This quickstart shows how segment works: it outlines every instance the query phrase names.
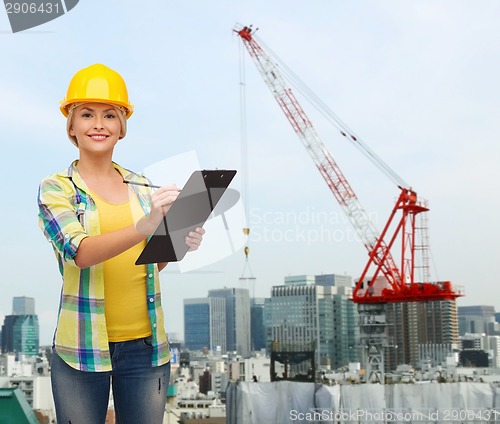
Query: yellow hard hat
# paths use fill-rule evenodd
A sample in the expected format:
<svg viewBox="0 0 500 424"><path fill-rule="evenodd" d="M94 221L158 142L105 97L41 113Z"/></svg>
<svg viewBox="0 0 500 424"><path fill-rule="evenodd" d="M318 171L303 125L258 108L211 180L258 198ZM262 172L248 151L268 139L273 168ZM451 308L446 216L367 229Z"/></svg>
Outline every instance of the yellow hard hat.
<svg viewBox="0 0 500 424"><path fill-rule="evenodd" d="M124 108L126 117L129 118L133 112L133 105L129 102L127 89L125 82L119 73L102 64L94 64L77 72L71 80L65 97L60 103L60 110L66 118L69 113L69 108L72 104L93 102L110 104Z"/></svg>

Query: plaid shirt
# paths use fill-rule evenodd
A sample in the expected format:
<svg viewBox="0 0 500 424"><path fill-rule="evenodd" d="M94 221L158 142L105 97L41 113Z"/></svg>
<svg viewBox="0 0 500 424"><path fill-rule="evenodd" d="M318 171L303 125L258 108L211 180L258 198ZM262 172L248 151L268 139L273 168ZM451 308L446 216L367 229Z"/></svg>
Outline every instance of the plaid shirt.
<svg viewBox="0 0 500 424"><path fill-rule="evenodd" d="M53 342L57 353L71 367L83 371L95 372L112 370L104 307L104 275L102 263L85 269L78 268L74 261L80 242L86 237L100 234L98 211L85 183L78 173L75 160L67 169L46 178L41 182L38 195L39 215L39 225L47 238L52 244L63 280L58 316L58 320ZM152 366L157 366L167 363L170 358L169 345L164 327L164 322L160 290L159 273L156 264L147 264L147 295L146 299L151 326L153 347ZM145 214L149 214L150 200L150 188L131 184L130 187L137 196ZM126 180L148 183L147 179L114 164L116 168Z"/></svg>

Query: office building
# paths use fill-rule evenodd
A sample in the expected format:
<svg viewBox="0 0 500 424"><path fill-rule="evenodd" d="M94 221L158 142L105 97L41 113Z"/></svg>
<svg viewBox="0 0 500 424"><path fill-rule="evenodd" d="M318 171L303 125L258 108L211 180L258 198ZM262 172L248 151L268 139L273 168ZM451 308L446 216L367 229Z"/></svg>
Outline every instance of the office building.
<svg viewBox="0 0 500 424"><path fill-rule="evenodd" d="M323 274L314 276L314 280L316 284L320 285L324 285L340 287L347 287L351 288L353 284L351 276L346 275L332 274Z"/></svg>
<svg viewBox="0 0 500 424"><path fill-rule="evenodd" d="M333 340L334 354L332 358L332 367L334 370L351 362L356 362L360 361L359 342L359 325L357 305L350 300L352 296L352 289L346 285L342 285L337 288L336 293L333 294L333 329L334 333Z"/></svg>
<svg viewBox="0 0 500 424"><path fill-rule="evenodd" d="M12 315L35 315L35 299L30 297L26 297L14 297L13 302Z"/></svg>
<svg viewBox="0 0 500 424"><path fill-rule="evenodd" d="M459 327L459 335L463 336L469 333L483 333L489 335L495 335L497 331L495 312L495 308L493 306L485 305L475 305L473 306L461 306L457 308Z"/></svg>
<svg viewBox="0 0 500 424"><path fill-rule="evenodd" d="M275 346L277 350L302 351L314 349L316 356L316 362L319 366L337 368L359 359L357 344L359 336L356 307L349 299L352 294L351 283L343 281L339 286L334 285L334 278L322 276L318 279L314 276L309 275L285 277L285 285L272 287L270 300L266 304L266 322L268 345Z"/></svg>
<svg viewBox="0 0 500 424"><path fill-rule="evenodd" d="M251 317L251 347L252 351L258 351L266 348L266 332L264 318L265 302L266 298L251 298L251 307L250 311Z"/></svg>
<svg viewBox="0 0 500 424"><path fill-rule="evenodd" d="M184 299L184 339L186 348L193 350L208 349L213 352L225 352L227 348L226 345L226 307L224 298L208 297L209 298Z"/></svg>
<svg viewBox="0 0 500 424"><path fill-rule="evenodd" d="M13 327L13 351L21 353L28 356L35 356L38 354L39 346L39 324L37 315L18 315Z"/></svg>
<svg viewBox="0 0 500 424"><path fill-rule="evenodd" d="M10 353L14 352L14 339L13 334L15 321L17 317L16 315L8 315L4 317L4 321L2 326L1 345L1 349L2 353Z"/></svg>
<svg viewBox="0 0 500 424"><path fill-rule="evenodd" d="M225 298L226 318L226 349L230 352L236 352L245 357L249 356L251 352L250 319L250 299L248 289L240 288L226 288L220 289L209 290L208 297Z"/></svg>
<svg viewBox="0 0 500 424"><path fill-rule="evenodd" d="M287 286L293 286L314 285L316 281L316 280L314 275L297 275L293 276L286 276L284 279L284 284Z"/></svg>
<svg viewBox="0 0 500 424"><path fill-rule="evenodd" d="M5 316L1 334L1 347L2 353L8 353L12 352L19 353L29 356L34 356L38 354L39 344L39 324L37 315L35 314L34 299L25 297L15 297L13 300L13 314Z"/></svg>

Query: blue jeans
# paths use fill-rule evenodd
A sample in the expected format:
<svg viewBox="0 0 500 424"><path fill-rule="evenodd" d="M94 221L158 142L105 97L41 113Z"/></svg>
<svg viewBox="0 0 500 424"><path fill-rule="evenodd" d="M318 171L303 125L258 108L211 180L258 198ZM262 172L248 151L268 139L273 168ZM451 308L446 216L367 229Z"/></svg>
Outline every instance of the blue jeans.
<svg viewBox="0 0 500 424"><path fill-rule="evenodd" d="M108 407L110 385L112 387L116 420L116 424L161 424L164 416L170 373L170 363L157 367L151 367L152 347L148 338L122 342L110 343L110 350L113 370L109 372L85 372L74 369L68 365L53 351L51 366L51 380L58 424L104 424Z"/></svg>

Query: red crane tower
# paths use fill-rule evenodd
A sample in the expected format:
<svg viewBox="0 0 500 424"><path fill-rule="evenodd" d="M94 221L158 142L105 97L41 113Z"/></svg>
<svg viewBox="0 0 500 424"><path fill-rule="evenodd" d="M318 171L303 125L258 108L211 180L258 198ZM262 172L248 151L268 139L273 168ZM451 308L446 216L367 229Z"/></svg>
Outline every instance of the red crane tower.
<svg viewBox="0 0 500 424"><path fill-rule="evenodd" d="M374 316L380 317L379 323L385 325L385 317L382 304L397 302L418 302L444 300L454 300L463 294L453 289L450 281L438 282L417 282L415 278L417 215L428 211L427 206L418 200L417 193L413 190L372 151L341 121L335 116L335 123L341 135L355 144L399 186L400 194L386 224L381 233L378 232L360 203L355 193L318 134L290 88L287 84L278 65L264 50L256 40L252 26L245 26L234 30L242 40L264 80L338 202L346 214L368 252L368 260L354 289L352 300L360 305L361 321L372 322ZM383 350L387 342L381 339L373 343L374 335L381 333L381 329L366 326L365 337L371 340L370 345L367 349L369 355L372 350L373 366L378 373L383 366ZM391 253L400 247L399 264Z"/></svg>

